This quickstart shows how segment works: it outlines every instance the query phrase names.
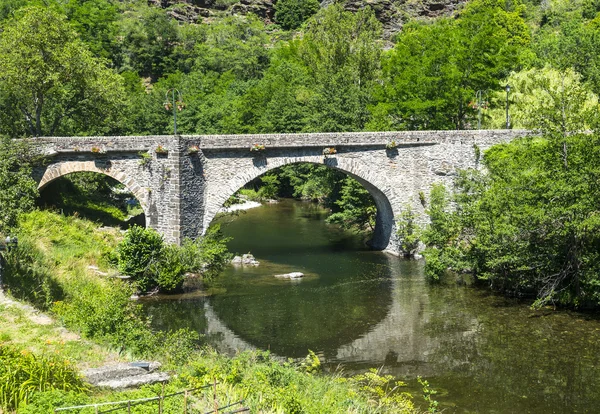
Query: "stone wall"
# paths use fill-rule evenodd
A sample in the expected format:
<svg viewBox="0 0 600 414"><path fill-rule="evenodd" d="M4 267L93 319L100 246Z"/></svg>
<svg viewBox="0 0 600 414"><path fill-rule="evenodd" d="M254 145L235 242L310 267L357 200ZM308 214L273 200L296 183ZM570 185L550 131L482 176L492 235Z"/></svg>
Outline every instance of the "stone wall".
<svg viewBox="0 0 600 414"><path fill-rule="evenodd" d="M450 185L458 169L480 167L476 155L492 145L526 135L526 131L498 130L494 131L431 131L248 135L182 136L98 137L43 138L35 140L50 159L50 164L36 171L41 188L60 176L79 171L94 171L108 175L123 183L139 200L146 214L148 226L161 232L169 242L179 243L184 237L194 238L204 233L225 201L248 182L271 170L285 165L302 162L323 164L346 173L358 180L372 195L378 207L377 222L373 244L376 248L397 251L397 241L395 237L395 219L408 204L419 214L424 215L424 208L420 201L421 192L427 200L432 183ZM322 151L326 147L334 147L338 151L335 155L325 158ZM265 145L266 149L260 153L252 153L249 148L255 144ZM396 149L386 149L386 143L396 142ZM160 145L167 154L160 154L155 151ZM144 160L143 153L150 154L149 160ZM196 146L199 151L189 151Z"/></svg>

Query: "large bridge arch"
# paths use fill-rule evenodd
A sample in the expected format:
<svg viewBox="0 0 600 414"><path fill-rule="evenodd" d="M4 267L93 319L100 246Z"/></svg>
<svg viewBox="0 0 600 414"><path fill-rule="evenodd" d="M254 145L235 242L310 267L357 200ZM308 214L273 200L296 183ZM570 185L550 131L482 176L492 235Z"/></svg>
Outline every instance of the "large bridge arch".
<svg viewBox="0 0 600 414"><path fill-rule="evenodd" d="M71 174L81 172L92 172L101 174L112 178L124 185L127 190L137 199L145 214L148 215L148 192L144 190L141 186L137 184L135 180L126 173L111 166L110 162L99 162L96 160L89 160L85 161L64 161L49 165L45 170L42 175L38 185L38 190L41 191L51 183L61 177Z"/></svg>
<svg viewBox="0 0 600 414"><path fill-rule="evenodd" d="M400 214L398 210L410 201L408 197L396 194L384 174L359 160L335 155L326 158L322 155L300 155L292 157L276 156L270 157L266 154L251 157L252 163L241 169L231 178L212 193L210 188L203 220L203 233L207 230L210 224L222 207L225 202L241 188L253 180L271 171L287 165L306 163L323 165L339 171L357 180L370 194L374 200L377 208L376 224L371 245L373 249L396 251L393 247L395 242L395 217ZM397 202L401 198L405 198L404 203ZM320 148L312 152L321 152Z"/></svg>

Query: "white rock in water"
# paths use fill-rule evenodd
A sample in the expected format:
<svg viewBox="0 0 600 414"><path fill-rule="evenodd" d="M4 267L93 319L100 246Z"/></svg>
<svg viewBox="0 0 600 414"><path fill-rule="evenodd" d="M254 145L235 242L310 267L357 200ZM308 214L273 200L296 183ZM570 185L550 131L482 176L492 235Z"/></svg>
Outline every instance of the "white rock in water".
<svg viewBox="0 0 600 414"><path fill-rule="evenodd" d="M259 262L255 260L254 256L250 254L245 254L242 256L236 256L232 259L231 264L236 265L243 265L258 266Z"/></svg>
<svg viewBox="0 0 600 414"><path fill-rule="evenodd" d="M305 275L303 273L299 272L293 272L291 273L275 275L275 277L279 278L294 279L301 278Z"/></svg>

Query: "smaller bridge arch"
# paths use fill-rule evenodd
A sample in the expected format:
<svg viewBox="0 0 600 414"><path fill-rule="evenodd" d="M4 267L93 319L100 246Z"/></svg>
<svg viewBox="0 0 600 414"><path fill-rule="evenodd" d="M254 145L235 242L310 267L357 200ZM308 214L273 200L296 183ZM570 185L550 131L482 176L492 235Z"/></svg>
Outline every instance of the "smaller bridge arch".
<svg viewBox="0 0 600 414"><path fill-rule="evenodd" d="M65 161L53 164L47 167L43 173L38 185L38 190L41 191L52 182L59 178L73 173L82 172L92 172L102 174L112 178L123 184L128 191L133 194L146 214L148 213L148 202L147 197L148 193L134 181L135 180L126 173L112 167L110 161L86 160L80 161Z"/></svg>

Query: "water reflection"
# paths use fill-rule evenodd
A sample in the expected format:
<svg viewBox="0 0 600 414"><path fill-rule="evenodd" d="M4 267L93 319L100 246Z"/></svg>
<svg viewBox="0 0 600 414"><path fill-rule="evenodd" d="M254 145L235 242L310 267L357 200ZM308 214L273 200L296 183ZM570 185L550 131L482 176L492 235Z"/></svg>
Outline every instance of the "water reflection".
<svg viewBox="0 0 600 414"><path fill-rule="evenodd" d="M252 210L231 223L225 230L238 238L231 248L240 252L252 251L262 263L258 268L228 269L217 285L218 293L212 297L152 302L145 305L156 326L170 329L187 326L207 335L208 341L223 352L251 349L269 349L282 357L304 357L309 349L319 352L326 365L335 370L341 363L348 374L374 366L408 381L412 391L417 395L421 392L415 380L417 375L426 377L440 393L435 397L448 412L543 413L600 412L600 323L596 317L550 310L534 311L525 304L497 297L475 289L457 286L430 286L424 281L422 263L402 260L380 253L363 250L361 242L322 224L318 210L306 213L304 205L284 205ZM297 283L275 279L272 274L302 270L308 277ZM335 243L345 243L345 250Z"/></svg>

